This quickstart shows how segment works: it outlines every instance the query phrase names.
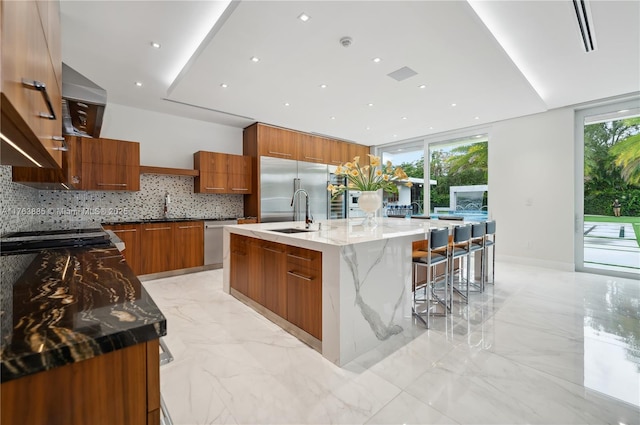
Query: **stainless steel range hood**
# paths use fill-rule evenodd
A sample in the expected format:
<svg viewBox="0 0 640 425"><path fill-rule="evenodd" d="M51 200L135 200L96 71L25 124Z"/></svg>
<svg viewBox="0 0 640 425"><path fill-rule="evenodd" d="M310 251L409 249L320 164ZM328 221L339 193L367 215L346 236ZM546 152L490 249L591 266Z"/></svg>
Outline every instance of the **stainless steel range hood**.
<svg viewBox="0 0 640 425"><path fill-rule="evenodd" d="M68 135L74 135L86 137L99 137L103 119L107 98L107 94L105 90L64 63L62 65L62 89L63 107L62 114L63 134Z"/></svg>

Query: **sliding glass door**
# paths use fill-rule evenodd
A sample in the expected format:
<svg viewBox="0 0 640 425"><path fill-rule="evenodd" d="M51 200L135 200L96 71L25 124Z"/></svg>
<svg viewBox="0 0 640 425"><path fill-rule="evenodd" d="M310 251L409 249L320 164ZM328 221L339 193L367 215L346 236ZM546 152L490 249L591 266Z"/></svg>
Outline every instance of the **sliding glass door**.
<svg viewBox="0 0 640 425"><path fill-rule="evenodd" d="M576 268L579 270L606 274L640 276L640 105L638 101L585 110L577 113L576 126L578 159L576 191L578 195L576 205L577 216L576 237Z"/></svg>

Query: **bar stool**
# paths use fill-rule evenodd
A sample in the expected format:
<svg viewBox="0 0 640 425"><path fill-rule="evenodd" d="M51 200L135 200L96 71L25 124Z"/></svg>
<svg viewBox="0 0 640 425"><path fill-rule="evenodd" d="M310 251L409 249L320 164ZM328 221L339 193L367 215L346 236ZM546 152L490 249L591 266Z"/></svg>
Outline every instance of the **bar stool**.
<svg viewBox="0 0 640 425"><path fill-rule="evenodd" d="M447 286L448 282L448 273L449 245L448 241L450 232L446 229L430 229L426 251L426 255L422 256L414 256L413 260L414 270L414 280L418 273L419 267L426 267L426 281L418 283L414 283L415 286L413 296L413 314L417 317L429 328L431 315L441 315L446 316L450 309L450 305ZM417 302L416 293L419 288L424 289L425 293L424 297L421 301L426 302L426 309L420 312L416 310ZM432 295L437 305L443 305L444 311L442 314L432 313ZM444 299L440 298L436 293L436 286L439 282L444 284ZM434 269L439 264L444 264L444 276L438 276ZM426 320L421 316L426 314Z"/></svg>
<svg viewBox="0 0 640 425"><path fill-rule="evenodd" d="M453 228L453 238L452 245L449 256L450 260L449 264L450 268L451 290L451 299L453 299L453 293L454 291L462 297L466 303L468 303L469 289L470 267L469 267L472 226L470 225L461 225ZM455 287L455 278L454 267L456 258L460 260L459 271L460 276L457 282L460 284L464 282L466 287L465 295L459 289ZM466 281L462 276L464 269L466 269Z"/></svg>
<svg viewBox="0 0 640 425"><path fill-rule="evenodd" d="M469 248L470 252L470 256L478 252L481 256L480 267L481 265L481 276L478 291L476 292L483 292L485 284L485 252L486 230L486 225L485 221L480 223L472 224L471 237L471 243ZM474 278L474 286L477 285Z"/></svg>
<svg viewBox="0 0 640 425"><path fill-rule="evenodd" d="M492 251L492 269L491 267L492 275L490 282L487 278L485 282L486 283L494 284L495 278L495 244L496 222L497 221L494 220L486 222L486 230L483 254L485 267L484 265L485 273L487 269L486 266L488 251L490 248ZM488 272L487 277L488 279Z"/></svg>

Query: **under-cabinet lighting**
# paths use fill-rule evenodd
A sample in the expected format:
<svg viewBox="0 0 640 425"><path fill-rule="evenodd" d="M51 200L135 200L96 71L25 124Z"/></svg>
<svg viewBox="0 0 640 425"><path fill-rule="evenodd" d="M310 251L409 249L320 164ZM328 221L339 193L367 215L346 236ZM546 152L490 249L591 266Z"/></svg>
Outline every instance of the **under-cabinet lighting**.
<svg viewBox="0 0 640 425"><path fill-rule="evenodd" d="M42 168L43 166L13 142L3 134L1 132L0 134L0 138L8 144L33 163L39 167Z"/></svg>

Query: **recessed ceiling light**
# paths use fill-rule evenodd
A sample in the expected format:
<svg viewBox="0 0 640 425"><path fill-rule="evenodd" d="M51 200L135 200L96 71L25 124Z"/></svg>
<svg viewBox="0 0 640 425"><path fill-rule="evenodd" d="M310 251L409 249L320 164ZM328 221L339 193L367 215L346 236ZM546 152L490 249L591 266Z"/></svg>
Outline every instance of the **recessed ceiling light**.
<svg viewBox="0 0 640 425"><path fill-rule="evenodd" d="M367 125L366 130L370 130L370 127L368 126Z"/></svg>
<svg viewBox="0 0 640 425"><path fill-rule="evenodd" d="M479 120L479 117L477 116L473 118L476 120Z"/></svg>
<svg viewBox="0 0 640 425"><path fill-rule="evenodd" d="M285 101L284 106L288 106L286 107L290 106L290 103L286 102Z"/></svg>
<svg viewBox="0 0 640 425"><path fill-rule="evenodd" d="M426 85L424 84L419 85L421 86L417 86L421 89L427 88L426 87Z"/></svg>
<svg viewBox="0 0 640 425"><path fill-rule="evenodd" d="M160 49L161 48L161 44L156 42L152 42L150 43L152 47L156 49Z"/></svg>
<svg viewBox="0 0 640 425"><path fill-rule="evenodd" d="M298 17L298 19L304 22L307 22L310 18L311 17L305 14L306 13L301 13Z"/></svg>
<svg viewBox="0 0 640 425"><path fill-rule="evenodd" d="M402 117L402 120L407 120L407 117Z"/></svg>
<svg viewBox="0 0 640 425"><path fill-rule="evenodd" d="M433 130L433 127L429 127L429 130Z"/></svg>
<svg viewBox="0 0 640 425"><path fill-rule="evenodd" d="M397 136L397 134L393 134L393 137L396 138Z"/></svg>
<svg viewBox="0 0 640 425"><path fill-rule="evenodd" d="M325 89L323 88L327 88L327 85L325 84L322 84L318 87Z"/></svg>
<svg viewBox="0 0 640 425"><path fill-rule="evenodd" d="M456 103L452 103L451 106L451 107L455 107L458 105Z"/></svg>
<svg viewBox="0 0 640 425"><path fill-rule="evenodd" d="M372 103L368 103L369 108L370 107L374 106L374 104Z"/></svg>
<svg viewBox="0 0 640 425"><path fill-rule="evenodd" d="M138 81L136 81L135 84L137 87L142 87L143 85L143 83Z"/></svg>
<svg viewBox="0 0 640 425"><path fill-rule="evenodd" d="M331 116L330 118L331 120L335 120L337 118L335 116Z"/></svg>
<svg viewBox="0 0 640 425"><path fill-rule="evenodd" d="M381 62L381 58L377 57L375 58L374 58L371 60L375 63L377 63Z"/></svg>
<svg viewBox="0 0 640 425"><path fill-rule="evenodd" d="M255 63L259 62L260 59L258 57L252 56L250 59L251 61Z"/></svg>
<svg viewBox="0 0 640 425"><path fill-rule="evenodd" d="M228 86L226 83L222 83L221 85L220 83L220 87L225 88L229 87Z"/></svg>

